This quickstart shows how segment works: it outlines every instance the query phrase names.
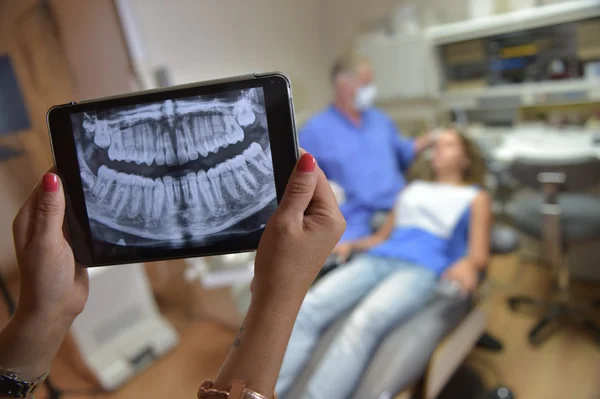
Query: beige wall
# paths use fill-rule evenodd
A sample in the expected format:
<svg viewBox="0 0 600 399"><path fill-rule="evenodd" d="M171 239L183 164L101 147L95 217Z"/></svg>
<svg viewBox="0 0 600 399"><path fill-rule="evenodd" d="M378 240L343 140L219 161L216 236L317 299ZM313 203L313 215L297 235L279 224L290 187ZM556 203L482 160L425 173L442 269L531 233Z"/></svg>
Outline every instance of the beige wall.
<svg viewBox="0 0 600 399"><path fill-rule="evenodd" d="M396 8L404 0L373 0L369 1L361 0L324 0L325 12L327 18L324 31L325 35L324 39L329 50L330 60L340 53L352 46L355 36L375 22Z"/></svg>
<svg viewBox="0 0 600 399"><path fill-rule="evenodd" d="M329 99L328 65L325 55L327 51L323 41L323 8L321 0L288 1L274 0L258 0L250 2L235 0L218 0L212 1L180 0L167 2L162 0L129 0L134 11L144 44L147 60L151 68L162 66L168 67L174 84L184 83L253 72L280 70L292 77L296 108L300 118L322 107Z"/></svg>

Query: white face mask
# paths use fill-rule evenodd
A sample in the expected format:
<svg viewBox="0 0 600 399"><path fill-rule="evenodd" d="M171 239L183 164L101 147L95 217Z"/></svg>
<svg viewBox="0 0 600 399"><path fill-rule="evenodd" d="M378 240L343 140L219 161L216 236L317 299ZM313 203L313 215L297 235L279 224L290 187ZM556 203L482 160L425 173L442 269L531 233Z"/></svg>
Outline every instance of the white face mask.
<svg viewBox="0 0 600 399"><path fill-rule="evenodd" d="M373 105L377 95L377 87L373 84L369 84L358 89L355 96L354 103L355 107L359 110L363 110L372 106Z"/></svg>

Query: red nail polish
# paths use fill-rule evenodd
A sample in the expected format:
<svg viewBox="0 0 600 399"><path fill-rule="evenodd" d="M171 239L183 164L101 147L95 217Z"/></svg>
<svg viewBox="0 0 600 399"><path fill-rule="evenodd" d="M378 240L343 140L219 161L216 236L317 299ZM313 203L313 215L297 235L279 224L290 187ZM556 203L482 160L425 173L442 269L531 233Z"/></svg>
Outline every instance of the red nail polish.
<svg viewBox="0 0 600 399"><path fill-rule="evenodd" d="M298 162L297 167L300 172L309 173L313 172L315 170L316 162L315 158L310 154L308 153L304 153L306 154L303 154Z"/></svg>
<svg viewBox="0 0 600 399"><path fill-rule="evenodd" d="M48 173L43 176L42 183L42 187L44 192L54 192L58 191L59 183L59 179L57 175L50 173Z"/></svg>

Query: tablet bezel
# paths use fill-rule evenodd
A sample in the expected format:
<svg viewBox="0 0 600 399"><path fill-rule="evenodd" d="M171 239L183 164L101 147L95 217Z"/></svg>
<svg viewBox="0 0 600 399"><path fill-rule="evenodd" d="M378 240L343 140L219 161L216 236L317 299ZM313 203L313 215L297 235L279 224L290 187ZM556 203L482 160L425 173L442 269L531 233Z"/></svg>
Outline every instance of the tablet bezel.
<svg viewBox="0 0 600 399"><path fill-rule="evenodd" d="M47 113L47 123L56 170L62 181L66 199L66 226L77 265L84 267L90 267L217 255L255 250L262 234L262 229L232 241L227 240L201 247L171 248L127 247L93 240L84 195L70 115L78 113L160 101L213 94L259 87L263 88L277 197L277 203L281 200L286 184L299 156L290 83L289 79L281 72L250 75L148 91L69 104L52 107Z"/></svg>

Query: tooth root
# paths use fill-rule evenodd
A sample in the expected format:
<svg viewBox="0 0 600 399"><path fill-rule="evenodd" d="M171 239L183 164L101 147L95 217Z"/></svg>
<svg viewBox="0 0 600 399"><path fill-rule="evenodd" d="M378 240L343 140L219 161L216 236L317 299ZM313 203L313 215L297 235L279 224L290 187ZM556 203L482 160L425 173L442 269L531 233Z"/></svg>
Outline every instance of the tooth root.
<svg viewBox="0 0 600 399"><path fill-rule="evenodd" d="M157 178L154 183L153 196L153 204L152 217L154 221L158 221L162 217L165 200L165 187L161 179Z"/></svg>
<svg viewBox="0 0 600 399"><path fill-rule="evenodd" d="M242 156L240 154L230 161L233 174L237 178L238 183L245 192L251 195L255 193L258 188L258 183L248 168L246 162Z"/></svg>
<svg viewBox="0 0 600 399"><path fill-rule="evenodd" d="M115 192L113 196L112 203L112 207L117 217L123 214L126 207L130 201L132 179L131 175L121 173L117 173L117 182Z"/></svg>
<svg viewBox="0 0 600 399"><path fill-rule="evenodd" d="M269 174L273 172L273 167L270 155L268 156L264 153L261 153L258 157L258 163L261 167L263 171L265 174Z"/></svg>
<svg viewBox="0 0 600 399"><path fill-rule="evenodd" d="M187 176L183 177L180 181L181 183L181 192L183 195L183 203L188 206L194 206L194 204L192 201L192 194L188 180Z"/></svg>
<svg viewBox="0 0 600 399"><path fill-rule="evenodd" d="M185 144L188 154L189 159L193 161L198 159L198 153L195 146L193 134L190 129L189 122L189 118L187 117L181 121L183 131Z"/></svg>
<svg viewBox="0 0 600 399"><path fill-rule="evenodd" d="M182 185L181 180L177 179L173 179L173 191L175 202L176 207L180 206L182 202Z"/></svg>
<svg viewBox="0 0 600 399"><path fill-rule="evenodd" d="M165 151L165 156L166 164L169 166L174 166L178 164L177 159L177 157L173 148L170 135L166 134L163 134L163 139Z"/></svg>
<svg viewBox="0 0 600 399"><path fill-rule="evenodd" d="M188 204L195 206L199 205L199 193L198 186L197 177L195 173L190 172L186 176L187 184L189 188L189 200Z"/></svg>
<svg viewBox="0 0 600 399"><path fill-rule="evenodd" d="M166 195L167 205L169 209L177 209L181 202L182 197L181 188L181 183L178 179L174 179L169 176L164 176L163 181Z"/></svg>
<svg viewBox="0 0 600 399"><path fill-rule="evenodd" d="M205 124L203 120L204 118L200 116L191 116L190 119L192 129L194 133L194 138L196 147L196 151L201 155L199 156L206 157L208 154L208 150L206 146L206 128Z"/></svg>
<svg viewBox="0 0 600 399"><path fill-rule="evenodd" d="M177 126L175 130L177 157L180 166L188 162L189 162L189 158L188 153L186 146L183 130L181 127Z"/></svg>
<svg viewBox="0 0 600 399"><path fill-rule="evenodd" d="M173 190L173 179L169 176L165 176L164 178L163 176L163 181L165 189L166 198L166 202L168 209L174 209L175 207L175 202Z"/></svg>
<svg viewBox="0 0 600 399"><path fill-rule="evenodd" d="M136 155L135 160L136 164L140 165L146 161L147 154L147 150L145 144L145 132L146 126L143 126L135 129L135 151Z"/></svg>
<svg viewBox="0 0 600 399"><path fill-rule="evenodd" d="M240 200L240 195L237 190L235 180L232 174L231 169L225 164L227 163L222 163L217 167L217 171L224 185L225 189L230 196L235 200Z"/></svg>
<svg viewBox="0 0 600 399"><path fill-rule="evenodd" d="M248 163L252 165L265 175L269 175L272 174L272 163L270 160L270 151L267 152L268 158L267 157L259 144L254 141L249 147L243 154Z"/></svg>
<svg viewBox="0 0 600 399"><path fill-rule="evenodd" d="M108 151L108 155L111 160L115 160L120 161L124 160L125 156L125 151L124 151L122 134L120 130L115 130L111 135L111 143Z"/></svg>
<svg viewBox="0 0 600 399"><path fill-rule="evenodd" d="M225 201L222 192L221 178L216 168L211 168L207 173L208 178L210 182L210 186L214 197L218 206L222 207L225 205Z"/></svg>
<svg viewBox="0 0 600 399"><path fill-rule="evenodd" d="M117 175L115 171L103 165L99 169L98 173L98 177L94 186L93 191L93 195L100 200L103 200L107 195L111 187L115 182Z"/></svg>
<svg viewBox="0 0 600 399"><path fill-rule="evenodd" d="M156 138L156 155L155 160L156 164L160 166L165 165L166 160L165 155L164 134L159 131L157 131Z"/></svg>
<svg viewBox="0 0 600 399"><path fill-rule="evenodd" d="M135 132L133 128L129 128L124 130L122 134L125 153L125 160L131 162L135 161L137 157L136 155L136 151ZM135 130L139 129L136 126Z"/></svg>
<svg viewBox="0 0 600 399"><path fill-rule="evenodd" d="M211 188L211 185L208 179L207 173L204 171L199 171L197 174L198 191L209 211L214 213L217 209L216 203L215 203Z"/></svg>
<svg viewBox="0 0 600 399"><path fill-rule="evenodd" d="M141 205L144 192L143 183L144 179L138 176L134 176L132 181L131 188L131 201L128 214L131 218L137 217L140 212Z"/></svg>
<svg viewBox="0 0 600 399"><path fill-rule="evenodd" d="M207 125L206 132L206 143L208 151L214 153L218 152L218 145L215 139L215 135L221 134L223 129L220 129L220 123L218 115L210 115L205 119L206 127Z"/></svg>
<svg viewBox="0 0 600 399"><path fill-rule="evenodd" d="M151 219L153 211L153 190L156 183L151 179L147 178L143 178L142 187L143 185L144 207L144 214L147 219Z"/></svg>
<svg viewBox="0 0 600 399"><path fill-rule="evenodd" d="M152 128L148 126L148 128L144 130L143 134L144 142L144 148L145 158L144 162L149 166L153 164L156 154L156 150L155 136Z"/></svg>

